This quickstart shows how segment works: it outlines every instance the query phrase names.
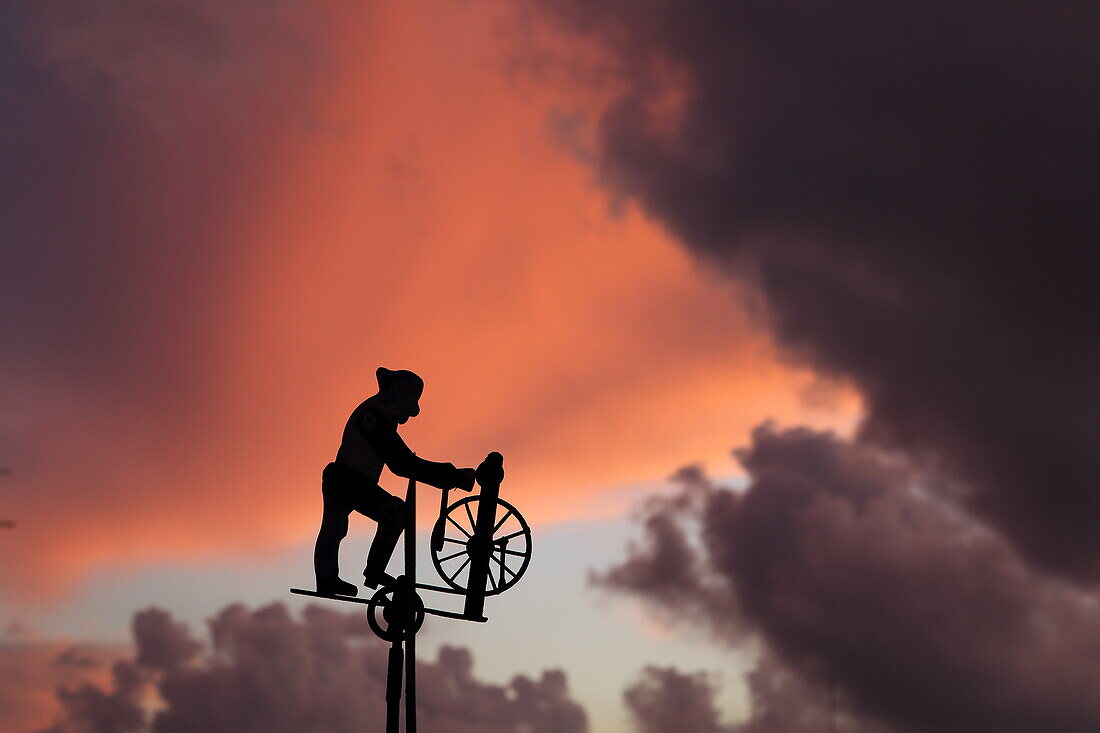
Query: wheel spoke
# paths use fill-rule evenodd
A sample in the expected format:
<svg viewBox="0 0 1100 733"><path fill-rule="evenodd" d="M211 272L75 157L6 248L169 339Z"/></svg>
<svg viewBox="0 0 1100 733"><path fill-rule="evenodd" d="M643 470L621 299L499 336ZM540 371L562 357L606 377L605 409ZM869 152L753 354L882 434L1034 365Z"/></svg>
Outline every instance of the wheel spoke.
<svg viewBox="0 0 1100 733"><path fill-rule="evenodd" d="M457 557L461 555L466 554L467 551L464 549L444 557L437 558L440 563L441 563L446 561Z"/></svg>
<svg viewBox="0 0 1100 733"><path fill-rule="evenodd" d="M444 537L442 542L448 542L465 546L467 541L452 538L448 537Z"/></svg>
<svg viewBox="0 0 1100 733"><path fill-rule="evenodd" d="M449 576L450 581L454 581L459 574L470 562L469 556L459 567L453 574Z"/></svg>
<svg viewBox="0 0 1100 733"><path fill-rule="evenodd" d="M476 528L476 521L470 508L471 502L467 502L463 505L470 522L471 528Z"/></svg>
<svg viewBox="0 0 1100 733"><path fill-rule="evenodd" d="M508 510L500 520L496 524L493 529L494 535L500 528L512 513L512 509L508 509Z"/></svg>
<svg viewBox="0 0 1100 733"><path fill-rule="evenodd" d="M491 570L487 575L488 580L491 586L493 591L496 591L499 587L494 579Z"/></svg>
<svg viewBox="0 0 1100 733"><path fill-rule="evenodd" d="M497 548L497 551L510 555L521 557L525 557L526 553L521 552L504 548Z"/></svg>
<svg viewBox="0 0 1100 733"><path fill-rule="evenodd" d="M456 521L448 515L447 519L456 527L468 538L472 537L471 533L469 532Z"/></svg>
<svg viewBox="0 0 1100 733"><path fill-rule="evenodd" d="M496 540L497 543L525 534L527 530L521 529L517 531Z"/></svg>
<svg viewBox="0 0 1100 733"><path fill-rule="evenodd" d="M510 573L513 577L518 577L516 572L507 567L506 563L504 562L503 558L499 557L494 557L494 558L500 566L501 570L500 575L500 581L502 585L506 582L506 578L504 574L506 572Z"/></svg>

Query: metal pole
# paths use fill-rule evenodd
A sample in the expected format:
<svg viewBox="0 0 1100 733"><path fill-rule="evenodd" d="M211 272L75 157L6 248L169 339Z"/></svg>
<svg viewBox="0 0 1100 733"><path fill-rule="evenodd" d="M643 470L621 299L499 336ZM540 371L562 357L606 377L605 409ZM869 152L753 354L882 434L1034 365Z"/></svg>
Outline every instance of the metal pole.
<svg viewBox="0 0 1100 733"><path fill-rule="evenodd" d="M464 615L470 619L484 620L485 586L488 580L489 567L492 555L492 537L496 519L496 510L500 484L504 476L502 454L494 452L489 454L477 469L477 479L481 488L473 537L469 544L470 566L464 610Z"/></svg>
<svg viewBox="0 0 1100 733"><path fill-rule="evenodd" d="M399 733L400 709L402 679L403 655L401 639L399 637L392 642L388 660L386 700L387 706L387 724L386 729L387 733Z"/></svg>
<svg viewBox="0 0 1100 733"><path fill-rule="evenodd" d="M404 577L407 588L408 610L407 621L410 631L406 640L405 681L406 733L417 733L415 676L416 668L415 647L415 620L413 616L413 599L416 593L416 480L410 477L406 499L406 520L404 544L405 558L405 568Z"/></svg>

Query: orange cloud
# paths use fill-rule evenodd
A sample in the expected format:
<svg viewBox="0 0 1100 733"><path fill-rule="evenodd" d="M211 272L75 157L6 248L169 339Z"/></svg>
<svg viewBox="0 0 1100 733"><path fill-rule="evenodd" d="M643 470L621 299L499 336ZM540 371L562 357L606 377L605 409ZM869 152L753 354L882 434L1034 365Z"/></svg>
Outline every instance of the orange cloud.
<svg viewBox="0 0 1100 733"><path fill-rule="evenodd" d="M269 159L257 161L240 187L239 202L214 234L224 247L194 302L183 303L201 346L177 356L198 387L169 412L154 404L115 406L68 385L41 384L41 394L70 406L62 415L33 405L19 415L53 437L10 479L21 524L18 541L2 537L9 562L0 577L26 595L50 592L88 567L231 552L260 552L311 537L320 515L319 474L334 452L347 413L372 390L376 365L415 369L427 379L422 415L402 430L411 446L426 457L474 465L491 449L506 456L505 493L534 523L581 517L608 510L598 499L609 488L662 477L687 461L728 461L728 450L764 417L845 426L859 407L843 390L837 409L808 408L801 395L814 376L779 365L768 340L750 324L731 284L699 268L666 233L631 209L617 215L587 169L547 134L548 116L564 92L517 80L500 62L509 49L504 12L493 5L439 2L336 6L329 10L325 83L317 89L312 129L282 130ZM576 106L594 103L578 89Z"/></svg>

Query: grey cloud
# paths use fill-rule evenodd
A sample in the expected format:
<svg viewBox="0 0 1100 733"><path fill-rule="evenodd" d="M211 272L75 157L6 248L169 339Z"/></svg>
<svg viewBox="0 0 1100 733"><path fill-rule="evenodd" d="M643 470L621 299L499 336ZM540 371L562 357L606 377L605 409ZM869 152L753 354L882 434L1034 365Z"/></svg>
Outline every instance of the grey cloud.
<svg viewBox="0 0 1100 733"><path fill-rule="evenodd" d="M0 719L6 732L25 733L39 728L57 718L61 706L56 694L58 689L75 690L90 684L101 686L110 681L112 664L126 652L116 645L82 643L76 644L44 640L36 636L31 639L0 639Z"/></svg>
<svg viewBox="0 0 1100 733"><path fill-rule="evenodd" d="M695 733L721 733L728 730L721 724L718 709L714 701L715 688L712 682L703 673L685 674L675 669L650 666L644 669L640 679L624 691L625 702L634 720L636 728L640 733L682 733L689 730Z"/></svg>
<svg viewBox="0 0 1100 733"><path fill-rule="evenodd" d="M122 660L115 662L112 671L112 685L108 691L93 683L85 683L75 688L61 687L56 691L62 712L62 720L39 733L141 733L146 730L144 725L143 692L148 682L148 674L130 662Z"/></svg>
<svg viewBox="0 0 1100 733"><path fill-rule="evenodd" d="M152 608L135 614L132 629L138 652L135 662L140 666L152 669L169 670L177 668L191 660L201 650L201 645L191 637L190 631L185 624L175 622L168 613L160 609Z"/></svg>
<svg viewBox="0 0 1100 733"><path fill-rule="evenodd" d="M602 585L637 595L668 611L688 605L700 610L712 634L733 645L746 641L746 627L753 629L779 664L767 673L775 681L784 670L817 696L834 683L850 711L865 727L893 725L902 731L954 730L1085 731L1100 727L1100 706L1094 693L1100 669L1100 628L1095 611L1100 595L1034 571L1004 539L940 499L932 488L940 478L911 466L903 457L806 429L779 430L767 425L756 430L752 445L738 453L752 480L745 493L722 489L695 471L679 476L689 484L678 496L650 504L645 539L622 564L599 576ZM677 569L660 565L664 545L697 547L689 565L695 577L681 585L689 597L671 600L663 584L652 579ZM758 683L760 710L777 709L763 677ZM676 525L680 535L652 529Z"/></svg>
<svg viewBox="0 0 1100 733"><path fill-rule="evenodd" d="M763 653L746 679L751 707L748 717L739 723L723 722L716 698L719 688L717 681L704 672L686 673L674 668L646 667L637 681L624 692L624 698L639 733L788 733L795 731L812 731L851 730L838 727L852 723L842 713L839 704L834 704L834 691L809 684L770 654ZM889 733L890 729L862 718L857 727L863 733Z"/></svg>
<svg viewBox="0 0 1100 733"><path fill-rule="evenodd" d="M300 620L290 615L281 604L252 611L237 605L228 607L210 621L210 644L200 649L186 628L163 611L152 609L135 614L135 661L119 661L114 668L114 684L109 692L94 684L58 693L65 713L63 720L43 733L189 733L200 730L211 733L252 731L336 733L385 729L385 682L388 646L373 637L362 613L340 613L316 607L307 608ZM505 686L482 683L473 673L473 658L467 650L444 646L434 662L421 662L418 671L418 697L421 728L442 733L586 732L587 720L584 710L571 699L564 674L550 669L535 679L519 674ZM164 704L150 720L143 702L153 693Z"/></svg>
<svg viewBox="0 0 1100 733"><path fill-rule="evenodd" d="M1100 25L1100 7L1090 2L833 2L732 0L719 2L534 0L547 16L609 49L625 88L599 121L595 163L605 184L662 222L700 257L754 285L768 323L790 356L857 384L869 409L862 436L941 463L965 489L965 505L1008 535L1033 562L1080 580L1100 579L1100 477L1094 455L1100 382L1100 300L1093 249L1100 232L1095 196L1100 188L1100 106L1093 91L1100 82L1100 54L1090 31Z"/></svg>
<svg viewBox="0 0 1100 733"><path fill-rule="evenodd" d="M702 260L750 285L751 305L790 359L810 364L826 379L850 380L863 395L868 413L853 443L808 430L761 429L740 456L753 481L744 494L721 490L696 471L679 476L691 489L648 505L644 542L596 581L645 598L668 619L706 620L713 634L731 644L744 644L751 629L764 641L766 663L755 682L754 715L760 730L813 729L810 699L835 683L858 729L1084 731L1100 726L1095 697L1098 593L1088 588L1100 578L1100 480L1093 448L1100 388L1100 298L1092 249L1100 230L1094 199L1100 187L1100 108L1092 91L1100 79L1100 56L1089 32L1100 20L1095 3L886 3L867 0L812 5L797 0L708 2L532 0L547 18L603 47L623 86L598 122L593 158L603 184L662 223Z"/></svg>

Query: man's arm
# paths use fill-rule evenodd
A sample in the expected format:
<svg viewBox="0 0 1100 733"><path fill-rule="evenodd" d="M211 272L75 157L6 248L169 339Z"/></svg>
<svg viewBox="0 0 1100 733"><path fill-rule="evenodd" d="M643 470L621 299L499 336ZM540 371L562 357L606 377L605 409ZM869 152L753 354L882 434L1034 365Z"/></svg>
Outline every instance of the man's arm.
<svg viewBox="0 0 1100 733"><path fill-rule="evenodd" d="M418 482L425 483L440 489L462 488L468 491L472 488L472 481L469 481L465 470L456 468L452 463L433 462L415 456L397 432L380 430L373 437L382 458L393 473L404 478L415 478Z"/></svg>

